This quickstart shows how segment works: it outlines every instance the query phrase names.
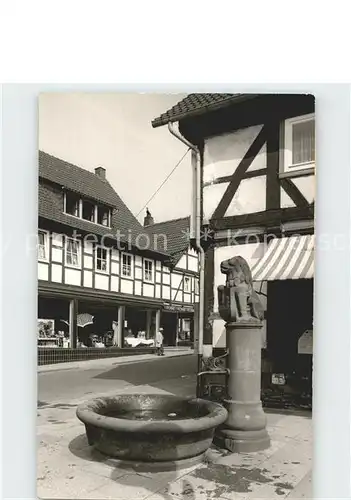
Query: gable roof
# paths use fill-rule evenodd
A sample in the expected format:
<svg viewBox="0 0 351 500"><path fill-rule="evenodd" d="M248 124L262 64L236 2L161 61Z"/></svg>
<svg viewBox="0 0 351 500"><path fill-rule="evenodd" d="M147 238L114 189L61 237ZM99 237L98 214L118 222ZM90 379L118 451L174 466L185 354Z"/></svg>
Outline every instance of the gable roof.
<svg viewBox="0 0 351 500"><path fill-rule="evenodd" d="M183 218L179 218L154 224L145 228L146 231L151 235L160 236L156 238L157 246L160 250L168 253L171 257L172 264L176 264L180 258L188 248L190 243L189 235L190 223L190 216ZM164 238L160 237L164 235Z"/></svg>
<svg viewBox="0 0 351 500"><path fill-rule="evenodd" d="M77 229L102 236L109 234L125 242L130 240L132 244L136 245L136 236L144 234L148 234L145 229L139 222L115 191L108 181L100 178L95 174L44 152L39 151L39 216ZM79 218L72 217L63 212L62 196L57 197L53 185L69 189L103 204L110 206L112 210L112 227L108 228L94 224ZM150 243L147 249L162 254L168 254L154 247L154 241L150 237ZM145 238L140 238L140 244L143 250L145 246Z"/></svg>
<svg viewBox="0 0 351 500"><path fill-rule="evenodd" d="M188 95L170 109L159 116L152 121L152 126L155 128L170 122L175 122L187 117L193 116L224 107L230 104L258 96L255 94L246 94L214 93L193 93Z"/></svg>

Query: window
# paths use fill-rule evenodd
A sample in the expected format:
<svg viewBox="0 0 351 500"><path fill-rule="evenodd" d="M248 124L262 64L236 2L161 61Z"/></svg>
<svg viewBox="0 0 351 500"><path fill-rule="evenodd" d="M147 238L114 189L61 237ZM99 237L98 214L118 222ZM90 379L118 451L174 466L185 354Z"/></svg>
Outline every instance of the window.
<svg viewBox="0 0 351 500"><path fill-rule="evenodd" d="M97 214L97 223L101 225L107 226L111 225L109 224L110 214L110 210L104 206L98 205Z"/></svg>
<svg viewBox="0 0 351 500"><path fill-rule="evenodd" d="M111 211L109 207L96 203L92 200L84 199L77 194L72 192L67 191L64 195L64 212L69 215L75 216L90 222L105 226L106 227L111 227Z"/></svg>
<svg viewBox="0 0 351 500"><path fill-rule="evenodd" d="M38 259L42 261L47 261L49 256L48 255L48 233L45 231L39 231L38 234Z"/></svg>
<svg viewBox="0 0 351 500"><path fill-rule="evenodd" d="M184 292L188 292L192 291L190 289L190 284L191 282L189 277L184 277Z"/></svg>
<svg viewBox="0 0 351 500"><path fill-rule="evenodd" d="M149 282L153 282L153 261L148 259L144 259L144 280Z"/></svg>
<svg viewBox="0 0 351 500"><path fill-rule="evenodd" d="M74 267L80 267L80 242L77 240L73 238L66 238L66 265Z"/></svg>
<svg viewBox="0 0 351 500"><path fill-rule="evenodd" d="M83 200L82 205L82 218L88 221L93 222L95 221L95 204L87 200Z"/></svg>
<svg viewBox="0 0 351 500"><path fill-rule="evenodd" d="M65 211L67 214L79 217L80 207L80 197L74 193L68 192L66 193L65 194Z"/></svg>
<svg viewBox="0 0 351 500"><path fill-rule="evenodd" d="M96 266L96 270L101 271L106 273L108 272L109 256L109 250L106 248L97 246L96 249L95 259Z"/></svg>
<svg viewBox="0 0 351 500"><path fill-rule="evenodd" d="M122 256L122 276L131 277L132 277L132 255L123 253Z"/></svg>
<svg viewBox="0 0 351 500"><path fill-rule="evenodd" d="M284 145L284 170L289 171L298 169L314 167L315 165L315 118L314 114L310 114L286 120L285 122Z"/></svg>

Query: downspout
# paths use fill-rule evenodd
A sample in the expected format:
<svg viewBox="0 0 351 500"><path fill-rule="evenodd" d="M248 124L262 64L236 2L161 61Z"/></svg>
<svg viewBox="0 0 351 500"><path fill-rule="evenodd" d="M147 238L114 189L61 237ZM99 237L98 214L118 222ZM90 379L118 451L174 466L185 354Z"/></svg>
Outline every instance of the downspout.
<svg viewBox="0 0 351 500"><path fill-rule="evenodd" d="M168 123L168 128L170 133L192 150L192 190L193 194L192 201L192 207L190 223L190 238L194 240L195 238L195 247L198 252L200 257L199 284L199 328L198 351L198 373L202 370L203 343L204 323L204 272L205 254L201 244L201 166L200 152L198 148L183 137L173 123Z"/></svg>

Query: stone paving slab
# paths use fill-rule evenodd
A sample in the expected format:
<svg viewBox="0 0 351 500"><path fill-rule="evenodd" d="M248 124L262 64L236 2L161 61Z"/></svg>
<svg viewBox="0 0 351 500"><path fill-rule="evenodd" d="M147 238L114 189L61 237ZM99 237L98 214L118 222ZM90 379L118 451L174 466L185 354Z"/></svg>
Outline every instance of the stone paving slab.
<svg viewBox="0 0 351 500"><path fill-rule="evenodd" d="M196 465L187 469L158 473L138 472L119 467L117 462L107 458L89 447L86 439L84 425L79 422L75 415L76 407L82 397L69 403L47 404L38 410L38 497L64 499L65 498L135 500L209 500L219 498L223 500L245 500L265 498L311 498L312 419L300 416L272 413L267 413L268 428L272 441L270 449L250 454L232 454L214 447L207 453L205 463ZM117 392L157 393L181 393L181 387L184 391L184 381L169 381L167 392L166 385L161 389L149 386L127 387Z"/></svg>

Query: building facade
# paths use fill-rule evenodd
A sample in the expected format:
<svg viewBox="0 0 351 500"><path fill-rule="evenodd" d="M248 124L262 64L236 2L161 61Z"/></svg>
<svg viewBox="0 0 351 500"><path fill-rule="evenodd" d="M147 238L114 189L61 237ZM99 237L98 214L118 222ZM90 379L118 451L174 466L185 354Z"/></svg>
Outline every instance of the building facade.
<svg viewBox="0 0 351 500"><path fill-rule="evenodd" d="M154 127L178 121L180 134L200 149L202 178L202 217L203 233L208 236L202 244L206 251L205 264L205 317L204 342L208 355L225 350L225 326L218 313L217 287L225 282L220 270L221 261L237 255L244 257L251 267L255 289L259 293L265 312L264 326L262 333L263 381L266 388L282 384L281 391L311 394L312 380L314 215L315 177L315 113L314 97L310 95L192 94L152 122Z"/></svg>
<svg viewBox="0 0 351 500"><path fill-rule="evenodd" d="M39 356L46 352L65 350L65 360L69 351L87 349L105 349L126 348L138 345L151 346L155 330L163 326L168 345L176 345L184 338L190 345L194 332L194 306L198 300L198 256L190 249L188 236L182 225L177 234L165 234L153 231L149 213L145 218L145 228L139 223L106 179L106 170L100 167L93 173L54 157L44 152L39 153L39 220L38 243L38 336ZM181 242L176 259L168 249L168 240L174 238Z"/></svg>

